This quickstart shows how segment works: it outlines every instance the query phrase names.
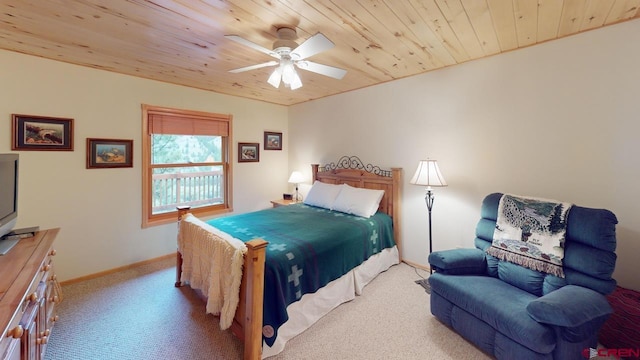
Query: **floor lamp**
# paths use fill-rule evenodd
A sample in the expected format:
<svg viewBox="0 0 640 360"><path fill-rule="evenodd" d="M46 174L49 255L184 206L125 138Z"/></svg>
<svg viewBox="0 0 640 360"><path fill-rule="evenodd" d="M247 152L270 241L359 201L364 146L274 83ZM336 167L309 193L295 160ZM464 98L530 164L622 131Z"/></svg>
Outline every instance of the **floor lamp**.
<svg viewBox="0 0 640 360"><path fill-rule="evenodd" d="M425 199L428 211L429 237L429 255L432 251L432 223L431 216L434 200L434 196L432 191L432 187L444 187L448 185L440 171L436 160L426 159L428 160L421 160L413 177L410 182L412 184L426 186L426 194ZM418 282L424 287L426 292L430 294L431 290L427 278ZM430 275L432 272L431 266L429 266Z"/></svg>

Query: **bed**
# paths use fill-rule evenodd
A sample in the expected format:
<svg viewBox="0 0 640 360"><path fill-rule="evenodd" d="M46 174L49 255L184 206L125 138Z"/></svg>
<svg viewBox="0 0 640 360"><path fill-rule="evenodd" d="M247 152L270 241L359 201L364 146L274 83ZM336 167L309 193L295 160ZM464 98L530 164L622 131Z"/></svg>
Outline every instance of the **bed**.
<svg viewBox="0 0 640 360"><path fill-rule="evenodd" d="M376 166L363 164L357 157L342 157L338 162L321 166L312 164L313 186L305 202L276 208L218 218L204 222L193 217L186 208L179 208L179 221L176 286L187 284L198 291L207 280L192 281L193 258L203 261L202 251L193 249L196 236L182 223L196 224L198 231L244 244L240 260L242 265L237 302L229 322L231 331L244 342L244 359L257 359L269 357L282 351L287 341L307 329L321 317L340 304L351 300L361 293L363 287L379 274L400 261L400 245L399 224L401 169L384 170ZM316 189L337 188L347 188L353 192L381 193L381 198L371 216L349 214L351 209L342 208L343 213L312 201L311 196ZM210 274L230 283L235 283L234 276L228 277L217 274ZM231 264L237 260L217 259L216 263ZM228 257L237 258L237 252L230 251ZM226 316L222 310L221 327ZM323 240L311 236L322 234Z"/></svg>

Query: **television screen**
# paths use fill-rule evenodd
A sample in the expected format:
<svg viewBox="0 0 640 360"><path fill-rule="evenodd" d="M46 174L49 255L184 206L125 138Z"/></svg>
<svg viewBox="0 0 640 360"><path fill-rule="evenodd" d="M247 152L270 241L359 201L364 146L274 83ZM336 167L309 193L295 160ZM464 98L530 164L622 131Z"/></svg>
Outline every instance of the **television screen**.
<svg viewBox="0 0 640 360"><path fill-rule="evenodd" d="M0 154L0 237L11 231L15 225L17 220L17 210L18 200L17 196L18 192L18 154Z"/></svg>

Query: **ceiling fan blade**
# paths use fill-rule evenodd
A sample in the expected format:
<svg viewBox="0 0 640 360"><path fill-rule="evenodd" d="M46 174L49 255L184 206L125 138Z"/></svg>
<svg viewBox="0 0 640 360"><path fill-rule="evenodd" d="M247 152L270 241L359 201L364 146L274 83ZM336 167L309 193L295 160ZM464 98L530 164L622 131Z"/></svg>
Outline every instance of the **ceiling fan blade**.
<svg viewBox="0 0 640 360"><path fill-rule="evenodd" d="M293 50L291 51L291 55L292 59L296 60L300 60L305 59L319 53L331 49L336 45L332 42L321 33L317 33L305 41Z"/></svg>
<svg viewBox="0 0 640 360"><path fill-rule="evenodd" d="M229 72L234 73L238 73L242 72L261 68L266 67L278 65L280 63L277 61L269 61L269 62L258 64L240 68L229 70Z"/></svg>
<svg viewBox="0 0 640 360"><path fill-rule="evenodd" d="M301 69L313 72L330 77L334 78L339 80L342 79L347 72L346 70L335 67L308 61L300 61L296 63L296 67L297 66Z"/></svg>
<svg viewBox="0 0 640 360"><path fill-rule="evenodd" d="M257 44L236 35L225 35L225 38L229 39L246 46L276 58L280 60L280 55L279 55L273 51L263 47Z"/></svg>

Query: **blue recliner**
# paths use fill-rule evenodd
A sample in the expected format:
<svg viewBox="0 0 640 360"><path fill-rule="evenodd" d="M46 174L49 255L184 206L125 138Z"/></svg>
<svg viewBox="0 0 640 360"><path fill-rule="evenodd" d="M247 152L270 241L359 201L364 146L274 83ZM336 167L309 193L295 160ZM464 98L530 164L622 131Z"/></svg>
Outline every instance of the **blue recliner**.
<svg viewBox="0 0 640 360"><path fill-rule="evenodd" d="M598 331L613 311L605 296L615 289L616 283L612 276L616 260L615 248L616 244L615 227L617 220L613 213L607 210L572 206L567 218L563 265L564 278L539 272L496 258L485 253L486 249L491 246L498 213L498 207L502 194L495 193L487 196L482 203L481 218L476 227L475 249L458 249L434 252L429 257L429 263L435 271L429 278L431 289L431 311L438 319L484 351L500 359L581 359L588 358L590 348L596 348Z"/></svg>

